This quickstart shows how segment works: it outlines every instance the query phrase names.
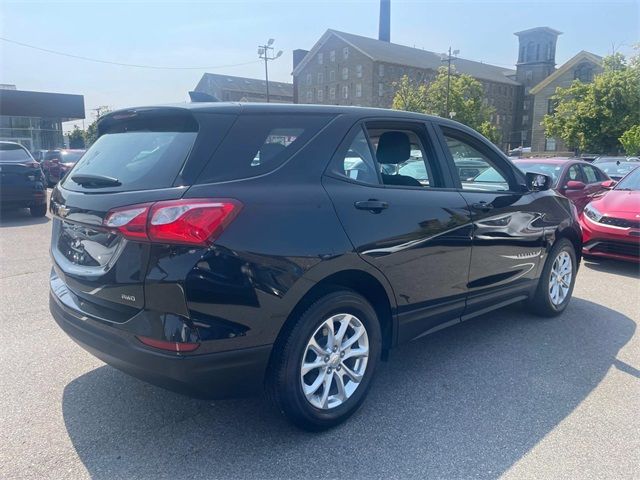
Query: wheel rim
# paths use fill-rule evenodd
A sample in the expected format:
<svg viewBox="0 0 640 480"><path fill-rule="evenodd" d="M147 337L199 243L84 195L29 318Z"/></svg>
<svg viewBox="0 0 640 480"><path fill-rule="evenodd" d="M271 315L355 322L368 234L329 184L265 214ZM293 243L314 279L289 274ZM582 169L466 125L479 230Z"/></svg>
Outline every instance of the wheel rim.
<svg viewBox="0 0 640 480"><path fill-rule="evenodd" d="M572 270L572 261L571 256L565 251L563 251L558 254L553 263L550 275L549 284L549 296L552 303L557 306L563 303L568 296L571 284L573 271Z"/></svg>
<svg viewBox="0 0 640 480"><path fill-rule="evenodd" d="M306 398L314 407L325 410L335 408L341 405L349 399L360 385L367 367L369 352L368 334L364 325L356 316L346 313L341 313L332 316L323 322L310 338L305 349L301 365L300 376L301 385Z"/></svg>

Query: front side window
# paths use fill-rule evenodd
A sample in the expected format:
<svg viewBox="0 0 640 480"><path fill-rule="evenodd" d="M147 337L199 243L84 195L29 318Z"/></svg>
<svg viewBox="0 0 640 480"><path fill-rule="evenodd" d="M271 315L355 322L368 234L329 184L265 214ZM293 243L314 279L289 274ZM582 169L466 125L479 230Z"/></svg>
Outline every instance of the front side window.
<svg viewBox="0 0 640 480"><path fill-rule="evenodd" d="M583 181L583 178L578 164L573 164L568 170L566 177L566 181Z"/></svg>
<svg viewBox="0 0 640 480"><path fill-rule="evenodd" d="M600 181L598 173L594 167L590 165L583 165L582 167L587 181L585 182L588 184L598 183Z"/></svg>
<svg viewBox="0 0 640 480"><path fill-rule="evenodd" d="M463 190L488 191L509 191L509 186L508 176L500 165L486 154L480 151L473 145L473 141L469 139L463 134L445 132L444 135L449 151L453 159L456 171L460 179Z"/></svg>

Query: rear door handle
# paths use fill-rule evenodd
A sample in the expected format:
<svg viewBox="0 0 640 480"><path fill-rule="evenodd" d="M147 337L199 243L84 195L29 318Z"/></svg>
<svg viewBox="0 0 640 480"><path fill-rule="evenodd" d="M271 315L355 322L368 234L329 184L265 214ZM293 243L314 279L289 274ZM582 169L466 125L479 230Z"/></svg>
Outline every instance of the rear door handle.
<svg viewBox="0 0 640 480"><path fill-rule="evenodd" d="M357 209L364 210L368 210L374 213L379 213L383 210L388 208L389 206L387 202L381 201L374 199L370 199L366 201L358 201L354 204Z"/></svg>
<svg viewBox="0 0 640 480"><path fill-rule="evenodd" d="M474 203L471 205L473 209L486 212L491 210L495 207L490 203L488 203L484 201L479 201L481 202Z"/></svg>

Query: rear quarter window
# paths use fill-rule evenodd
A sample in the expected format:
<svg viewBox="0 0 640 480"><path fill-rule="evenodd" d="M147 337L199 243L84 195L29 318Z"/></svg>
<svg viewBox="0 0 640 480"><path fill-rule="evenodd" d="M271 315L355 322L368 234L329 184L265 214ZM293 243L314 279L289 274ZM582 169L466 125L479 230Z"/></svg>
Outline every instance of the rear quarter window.
<svg viewBox="0 0 640 480"><path fill-rule="evenodd" d="M270 172L282 165L296 153L334 117L327 115L287 114L289 115L254 114L239 116L213 157L201 174L198 183L210 183L254 177Z"/></svg>

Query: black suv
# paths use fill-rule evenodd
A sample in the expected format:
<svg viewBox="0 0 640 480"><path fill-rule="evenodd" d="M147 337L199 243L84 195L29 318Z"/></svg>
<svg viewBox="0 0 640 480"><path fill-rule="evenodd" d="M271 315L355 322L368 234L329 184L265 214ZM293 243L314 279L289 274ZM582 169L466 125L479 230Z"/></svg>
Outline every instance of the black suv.
<svg viewBox="0 0 640 480"><path fill-rule="evenodd" d="M98 124L99 138L52 193L53 228L50 309L59 326L89 352L117 368L158 385L196 395L223 396L255 393L265 388L278 407L297 425L310 429L328 428L346 419L363 402L380 358L399 344L517 301L527 301L531 309L547 317L562 313L570 300L581 253L581 233L572 203L549 188L549 176L518 171L500 151L473 130L449 120L405 112L363 108L290 105L192 104L180 106L140 108L109 113ZM494 171L475 186L473 178L461 181L457 165L470 162Z"/></svg>

